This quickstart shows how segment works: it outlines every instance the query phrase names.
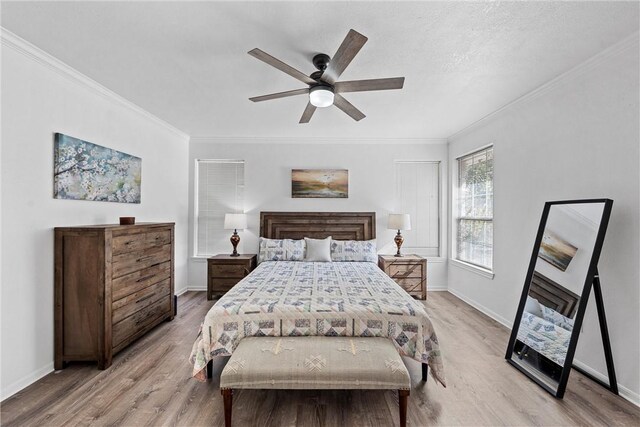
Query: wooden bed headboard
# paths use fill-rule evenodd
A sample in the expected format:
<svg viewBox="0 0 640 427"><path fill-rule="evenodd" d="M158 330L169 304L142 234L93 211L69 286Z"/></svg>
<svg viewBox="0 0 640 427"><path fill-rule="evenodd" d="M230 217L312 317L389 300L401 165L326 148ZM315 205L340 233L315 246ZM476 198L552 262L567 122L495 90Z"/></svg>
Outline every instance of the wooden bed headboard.
<svg viewBox="0 0 640 427"><path fill-rule="evenodd" d="M580 296L562 286L536 271L534 273L529 290L529 295L534 298L547 307L552 309L569 318L573 318L577 308Z"/></svg>
<svg viewBox="0 0 640 427"><path fill-rule="evenodd" d="M320 239L330 236L337 240L368 240L376 238L375 212L261 212L260 219L260 236L272 239L301 239L305 237Z"/></svg>

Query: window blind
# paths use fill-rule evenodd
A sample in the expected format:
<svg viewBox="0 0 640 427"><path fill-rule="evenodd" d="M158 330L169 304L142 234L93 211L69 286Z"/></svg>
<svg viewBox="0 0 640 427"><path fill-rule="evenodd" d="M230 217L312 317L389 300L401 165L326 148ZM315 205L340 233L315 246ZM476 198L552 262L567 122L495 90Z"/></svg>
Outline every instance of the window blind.
<svg viewBox="0 0 640 427"><path fill-rule="evenodd" d="M218 253L226 253L231 251L231 245L228 241L232 231L224 230L224 218L226 213L244 213L244 160L196 160L196 207L195 256L209 256Z"/></svg>
<svg viewBox="0 0 640 427"><path fill-rule="evenodd" d="M405 247L424 256L439 256L440 246L440 228L439 224L440 200L440 162L414 161L396 161L396 173L397 195L399 200L397 213L409 213L411 220L411 230L402 231L405 241Z"/></svg>

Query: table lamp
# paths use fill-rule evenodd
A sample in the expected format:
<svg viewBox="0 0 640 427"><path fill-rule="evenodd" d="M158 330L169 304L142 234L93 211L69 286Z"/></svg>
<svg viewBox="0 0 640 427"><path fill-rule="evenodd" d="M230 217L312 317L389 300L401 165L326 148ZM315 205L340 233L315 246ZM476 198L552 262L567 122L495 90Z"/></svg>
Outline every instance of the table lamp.
<svg viewBox="0 0 640 427"><path fill-rule="evenodd" d="M237 246L240 241L240 237L237 232L238 229L243 229L247 228L247 221L246 214L240 214L226 213L225 216L224 225L224 229L232 230L233 228L234 232L230 239L233 246L233 251L231 256L235 257L239 255L237 251Z"/></svg>
<svg viewBox="0 0 640 427"><path fill-rule="evenodd" d="M397 257L401 257L401 247L403 243L404 239L401 234L401 230L411 230L410 215L408 214L389 214L388 221L388 229L392 229L397 230L397 234L394 239L394 241L397 246L397 253L394 255Z"/></svg>

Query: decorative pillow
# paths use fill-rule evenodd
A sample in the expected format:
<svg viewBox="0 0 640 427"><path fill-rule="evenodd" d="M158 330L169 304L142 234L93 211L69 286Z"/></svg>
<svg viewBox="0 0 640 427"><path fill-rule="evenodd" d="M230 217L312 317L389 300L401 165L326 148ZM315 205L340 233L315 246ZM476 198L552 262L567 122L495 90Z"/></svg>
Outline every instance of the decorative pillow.
<svg viewBox="0 0 640 427"><path fill-rule="evenodd" d="M301 261L304 259L305 247L305 240L279 239L269 239L260 237L259 246L258 263L265 261Z"/></svg>
<svg viewBox="0 0 640 427"><path fill-rule="evenodd" d="M305 238L306 248L306 252L305 261L318 262L332 262L330 250L331 238L330 236L325 239L315 239Z"/></svg>
<svg viewBox="0 0 640 427"><path fill-rule="evenodd" d="M565 316L550 308L541 305L544 319L568 331L572 331L574 324L574 320Z"/></svg>
<svg viewBox="0 0 640 427"><path fill-rule="evenodd" d="M538 300L533 298L529 296L527 296L527 300L525 306L524 311L541 318L543 317L543 314L541 309L541 305Z"/></svg>
<svg viewBox="0 0 640 427"><path fill-rule="evenodd" d="M331 257L333 261L340 262L370 262L377 263L378 259L377 254L377 248L376 239L364 241L346 240L343 241L332 240L331 245Z"/></svg>

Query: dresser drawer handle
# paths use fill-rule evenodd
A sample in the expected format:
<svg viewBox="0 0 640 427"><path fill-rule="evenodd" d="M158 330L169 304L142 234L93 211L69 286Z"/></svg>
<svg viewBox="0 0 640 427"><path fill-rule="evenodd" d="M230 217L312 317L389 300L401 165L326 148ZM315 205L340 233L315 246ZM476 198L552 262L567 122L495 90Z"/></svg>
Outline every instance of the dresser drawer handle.
<svg viewBox="0 0 640 427"><path fill-rule="evenodd" d="M135 302L136 304L153 297L155 295L153 294L146 296L139 299Z"/></svg>
<svg viewBox="0 0 640 427"><path fill-rule="evenodd" d="M136 280L136 283L139 283L151 278L152 278L156 275L152 274L140 278Z"/></svg>

